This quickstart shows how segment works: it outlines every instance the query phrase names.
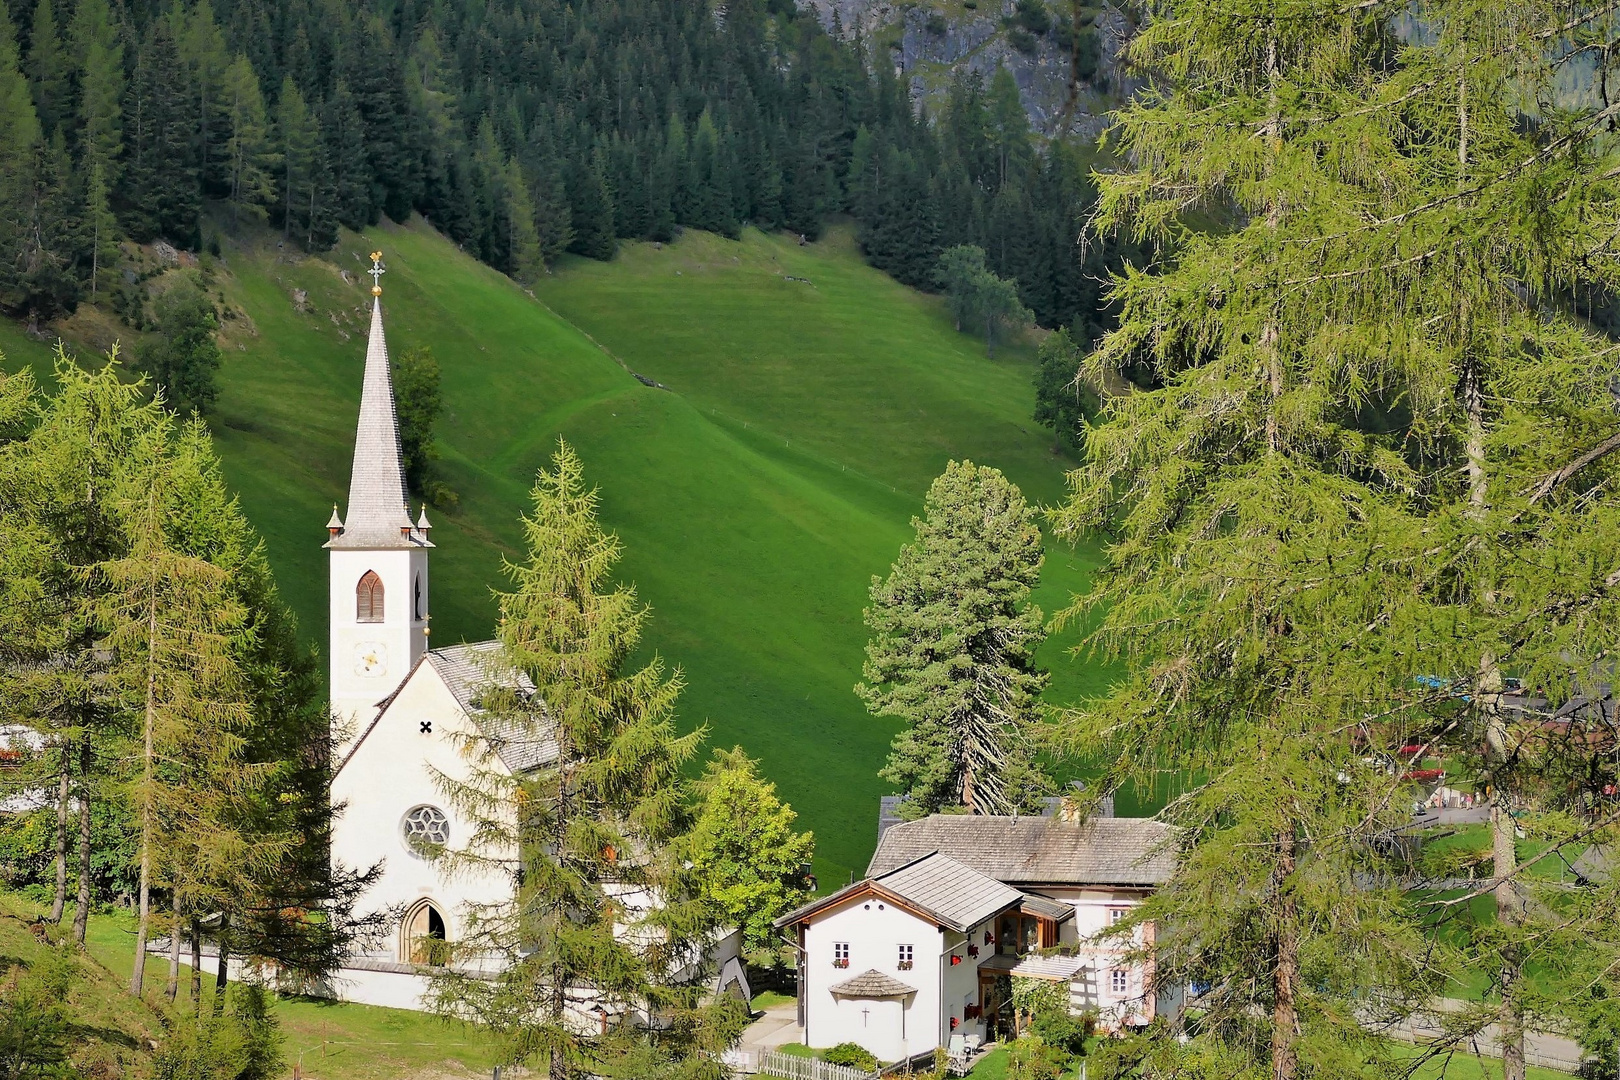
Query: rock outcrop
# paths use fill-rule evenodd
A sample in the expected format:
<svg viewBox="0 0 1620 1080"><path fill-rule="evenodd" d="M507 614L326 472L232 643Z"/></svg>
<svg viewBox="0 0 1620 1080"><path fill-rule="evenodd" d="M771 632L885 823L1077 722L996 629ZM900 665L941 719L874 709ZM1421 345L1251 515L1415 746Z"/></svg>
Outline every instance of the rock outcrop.
<svg viewBox="0 0 1620 1080"><path fill-rule="evenodd" d="M1105 114L1134 89L1134 82L1121 65L1121 53L1134 28L1129 18L1108 0L1087 7L1078 33L1095 37L1095 70L1077 84L1078 92L1070 102L1071 51L1057 29L1068 18L1068 5L1052 6L1053 30L1037 35L1018 29L1016 0L983 0L977 9L953 3L949 8L889 0L799 0L828 30L849 39L858 35L868 46L873 62L892 62L897 76L908 81L914 100L933 102L942 97L953 75L962 69L980 74L987 82L998 66L1005 66L1015 79L1032 126L1044 135L1055 135L1062 126L1075 134L1094 139L1106 125Z"/></svg>

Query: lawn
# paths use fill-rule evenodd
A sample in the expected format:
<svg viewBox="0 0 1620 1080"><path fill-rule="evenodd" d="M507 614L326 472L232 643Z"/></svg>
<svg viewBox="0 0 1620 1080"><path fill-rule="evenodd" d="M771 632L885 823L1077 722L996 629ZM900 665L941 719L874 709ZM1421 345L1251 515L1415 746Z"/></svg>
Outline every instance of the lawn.
<svg viewBox="0 0 1620 1080"><path fill-rule="evenodd" d="M277 997L274 1011L283 1033L283 1051L289 1064L302 1063L302 1076L317 1080L396 1080L451 1061L476 1073L487 1074L494 1062L493 1041L468 1025L448 1022L414 1012L302 997ZM92 956L123 980L128 980L132 962L132 921L120 914L93 918L87 943ZM165 961L149 959L145 983L149 1000L158 1000L168 974ZM213 972L205 968L203 999L211 1003ZM182 989L190 975L190 965L182 965Z"/></svg>
<svg viewBox="0 0 1620 1080"><path fill-rule="evenodd" d="M1026 346L987 360L977 339L955 333L938 300L905 288L863 264L846 229L813 246L750 231L738 242L694 232L673 245L628 245L613 264L572 261L531 296L419 223L348 234L325 259L299 258L268 241L228 243L211 289L236 316L225 321L220 405L211 422L228 479L263 537L279 583L311 643L325 645L327 579L323 527L334 503L345 500L367 326L364 252L382 248L388 265L384 298L390 349L431 346L444 372L440 472L461 498L455 512L433 512L433 643L488 638L503 558L516 556L529 485L562 434L576 446L601 494L602 518L624 541L623 575L654 608L645 643L683 671L682 724L707 725L712 746L744 745L817 834L817 875L830 888L862 872L874 844L880 767L896 725L868 717L851 689L860 677L867 582L892 563L929 482L953 456L1000 466L1037 501L1057 500L1068 459L1052 455L1050 436L1032 423L1031 354ZM1049 613L1085 583L1094 555L1052 543L1038 600ZM1099 669L1064 655L1076 631L1041 653L1055 671L1050 700L1067 702L1101 685ZM49 352L8 325L0 336L10 366L43 363ZM663 390L638 383L626 367L666 385Z"/></svg>

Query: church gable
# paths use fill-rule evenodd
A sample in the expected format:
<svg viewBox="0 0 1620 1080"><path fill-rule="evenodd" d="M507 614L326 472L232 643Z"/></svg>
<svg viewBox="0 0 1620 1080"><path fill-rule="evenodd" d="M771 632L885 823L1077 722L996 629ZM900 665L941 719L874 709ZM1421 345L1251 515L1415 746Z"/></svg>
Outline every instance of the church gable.
<svg viewBox="0 0 1620 1080"><path fill-rule="evenodd" d="M463 737L477 731L458 697L435 665L429 661L430 653L416 664L392 694L381 702L376 716L358 736L334 774L334 785L359 773L390 775L397 780L403 773L428 772L428 765L455 776L464 766L462 755Z"/></svg>

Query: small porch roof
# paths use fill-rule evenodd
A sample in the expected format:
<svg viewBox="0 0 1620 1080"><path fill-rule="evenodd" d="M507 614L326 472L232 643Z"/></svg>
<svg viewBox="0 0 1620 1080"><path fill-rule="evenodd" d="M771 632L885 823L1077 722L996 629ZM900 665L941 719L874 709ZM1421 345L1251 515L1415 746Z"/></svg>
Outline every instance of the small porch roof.
<svg viewBox="0 0 1620 1080"><path fill-rule="evenodd" d="M829 987L829 992L836 996L878 999L901 998L909 996L917 992L915 988L875 969L869 969L864 973Z"/></svg>

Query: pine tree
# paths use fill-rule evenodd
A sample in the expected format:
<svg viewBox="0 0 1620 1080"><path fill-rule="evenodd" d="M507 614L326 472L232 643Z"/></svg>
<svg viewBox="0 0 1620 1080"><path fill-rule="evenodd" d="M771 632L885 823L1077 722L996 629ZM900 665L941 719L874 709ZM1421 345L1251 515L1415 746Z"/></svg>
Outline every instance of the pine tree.
<svg viewBox="0 0 1620 1080"><path fill-rule="evenodd" d="M887 579L873 579L865 622L871 632L859 693L872 715L897 717L908 725L896 737L882 776L899 786L907 798L907 813L925 814L956 806L978 814L1004 814L1031 807L1047 785L1032 755L1032 736L1047 675L1035 666L1033 655L1044 637L1041 609L1028 602L1044 559L1035 512L999 470L954 460L931 486L925 501L925 517L912 519L917 539L904 546Z"/></svg>
<svg viewBox="0 0 1620 1080"><path fill-rule="evenodd" d="M86 225L89 236L91 260L89 278L91 297L96 298L102 273L115 267L119 251L117 243L119 232L109 201L109 185L106 178L106 168L100 160L92 163L86 185L85 206Z"/></svg>
<svg viewBox="0 0 1620 1080"><path fill-rule="evenodd" d="M1054 452L1062 447L1078 449L1084 446L1084 423L1100 412L1100 402L1094 390L1079 378L1081 351L1067 327L1050 333L1040 346L1035 381L1036 406L1033 419L1054 432Z"/></svg>
<svg viewBox="0 0 1620 1080"><path fill-rule="evenodd" d="M598 151L590 155L586 161L575 165L572 181L569 185L570 220L573 236L568 250L593 259L610 260L616 252L613 203L613 197L608 185L603 154Z"/></svg>
<svg viewBox="0 0 1620 1080"><path fill-rule="evenodd" d="M140 437L160 422L156 407L142 401L139 387L121 380L119 365L110 363L96 373L85 372L57 349L56 392L43 400L33 399L30 379L14 377L4 383L5 416L13 422L10 439L0 451L0 503L12 541L7 545L6 611L14 621L5 640L6 667L0 677L0 697L47 735L59 770L59 826L56 837L57 895L52 911L60 919L67 902L70 866L78 878L73 939L83 944L92 896L92 819L112 799L116 765L123 759L108 667L108 650L94 617L104 594L104 580L94 573L95 566L122 553L125 539L111 508L121 468L135 458ZM17 438L16 421L26 421L26 435Z"/></svg>
<svg viewBox="0 0 1620 1080"><path fill-rule="evenodd" d="M123 100L126 84L123 45L112 22L107 0L80 0L69 29L74 57L79 58L78 137L82 162L89 166L100 165L108 188L115 188L120 174L123 145Z"/></svg>
<svg viewBox="0 0 1620 1080"><path fill-rule="evenodd" d="M335 193L334 212L337 221L350 229L361 229L376 222L380 208L375 205L370 165L365 152L364 127L356 100L343 81L339 80L322 109L321 128L326 137L327 155L331 168Z"/></svg>
<svg viewBox="0 0 1620 1080"><path fill-rule="evenodd" d="M597 524L596 493L585 488L579 459L561 442L549 471L541 471L533 492L534 512L523 520L529 557L507 568L514 590L500 595L499 649L488 670L491 683L481 696L498 739L469 735L466 751L474 769L469 781L440 780L452 805L475 825L469 847L436 853L453 866L515 882L515 896L473 911L468 936L451 947L452 956L501 957L500 973L493 980L446 967L435 973L431 1000L438 1013L479 1020L501 1039L502 1059L528 1064L555 1080L607 1072L645 1037L637 1022L653 1011L666 1021L659 1044L665 1052L720 1051L740 1032L740 1011L723 1001L702 1006L703 965L689 962L714 931L714 915L676 855L690 816L680 771L698 747L703 732L675 735L672 710L681 686L657 658L627 672L648 615L629 586L611 584L620 545ZM556 765L516 775L501 764L498 751L556 746ZM576 1017L588 1009L605 1018L605 1033L581 1029ZM618 899L637 891L655 900L644 914Z"/></svg>
<svg viewBox="0 0 1620 1080"><path fill-rule="evenodd" d="M0 10L0 307L14 312L23 306L27 294L23 278L35 190L35 165L42 135L27 81L21 70L15 36L7 14Z"/></svg>
<svg viewBox="0 0 1620 1080"><path fill-rule="evenodd" d="M158 337L141 350L141 360L167 405L183 415L194 412L205 414L211 410L218 395L216 376L222 358L215 336L218 326L215 309L206 294L194 282L182 280L160 295L155 303L155 319Z"/></svg>
<svg viewBox="0 0 1620 1080"><path fill-rule="evenodd" d="M169 16L179 56L187 73L188 99L184 110L190 122L196 149L198 174L202 189L210 197L225 197L229 195L231 158L228 145L231 129L229 113L231 102L227 81L231 60L229 49L215 19L210 0L200 0L188 10L177 6Z"/></svg>
<svg viewBox="0 0 1620 1080"><path fill-rule="evenodd" d="M167 20L154 20L140 48L126 102L124 133L128 141L119 200L121 214L133 239L145 241L162 236L189 247L199 237L200 196L195 115L189 99L189 80Z"/></svg>
<svg viewBox="0 0 1620 1080"><path fill-rule="evenodd" d="M1355 1068L1377 1051L1360 1028L1370 1001L1389 1016L1435 989L1417 957L1447 953L1419 939L1412 899L1379 884L1382 843L1401 822L1402 781L1366 764L1368 749L1447 743L1466 753L1480 746L1493 800L1494 879L1460 901L1434 900L1436 919L1493 890L1496 910L1468 947L1494 977L1489 998L1447 1027L1456 1040L1499 1022L1507 1077L1522 1080L1524 1026L1560 1015L1598 967L1612 964L1613 889L1554 899L1529 882L1512 843L1516 826L1551 845L1610 832L1613 815L1591 813L1590 785L1612 782L1580 744L1591 734L1577 719L1567 740L1551 737L1541 717L1512 713L1501 695L1508 672L1559 703L1584 690L1613 655L1616 620L1615 417L1609 396L1612 348L1569 310L1574 287L1612 283L1613 265L1593 254L1620 215L1599 106L1544 107L1567 52L1612 32L1606 7L1433 3L1412 35L1405 5L1272 4L1228 0L1166 9L1132 45L1132 61L1172 77L1119 114L1118 174L1100 174L1099 232L1125 227L1136 241L1176 245L1172 264L1115 279L1121 323L1084 362L1088 379L1105 379L1147 358L1159 388L1114 398L1058 521L1065 530L1111 529L1105 563L1083 607L1100 615L1092 643L1128 669L1106 698L1076 717L1074 744L1112 755L1118 779L1179 771L1193 786L1169 814L1188 828L1182 872L1152 903L1161 978L1207 981L1205 1032L1277 1079ZM1190 207L1227 212L1228 229L1189 235L1179 224ZM1260 1048L1236 1031L1265 1016ZM1532 990L1523 972L1538 961L1550 975Z"/></svg>
<svg viewBox="0 0 1620 1080"><path fill-rule="evenodd" d="M54 0L39 0L35 6L31 28L27 70L37 115L46 137L56 132L71 114L69 64L55 17Z"/></svg>

